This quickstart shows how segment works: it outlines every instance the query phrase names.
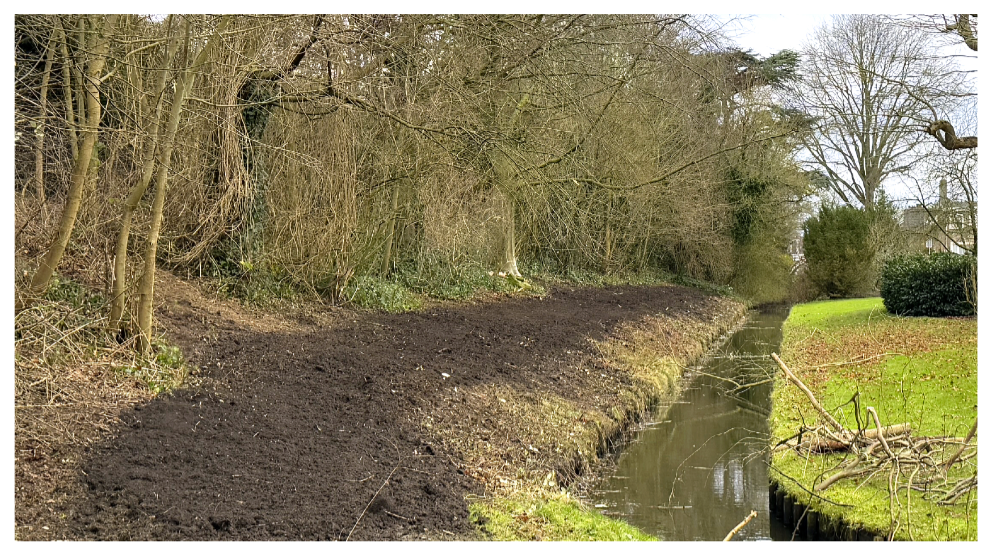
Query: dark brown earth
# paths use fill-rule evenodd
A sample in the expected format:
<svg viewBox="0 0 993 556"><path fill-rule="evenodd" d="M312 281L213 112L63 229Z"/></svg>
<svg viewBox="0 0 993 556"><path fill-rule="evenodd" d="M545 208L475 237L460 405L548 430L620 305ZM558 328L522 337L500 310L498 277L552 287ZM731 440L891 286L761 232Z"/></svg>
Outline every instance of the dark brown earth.
<svg viewBox="0 0 993 556"><path fill-rule="evenodd" d="M660 313L707 320L708 296L687 288L624 286L603 289L555 288L544 298L502 298L466 305L436 306L415 314L391 315L334 310L302 317L270 317L267 326L246 322L242 314L197 295L166 289L157 317L166 335L200 369L192 385L122 413L119 429L83 454L76 492L49 510L62 516L55 538L131 540L261 540L265 539L364 540L471 538L476 528L469 523L466 496L484 490L422 427L423 417L452 402L451 393L483 385L500 385L523 391L542 390L573 399L582 394L577 388L578 374L595 359L589 339L603 339L619 324Z"/></svg>

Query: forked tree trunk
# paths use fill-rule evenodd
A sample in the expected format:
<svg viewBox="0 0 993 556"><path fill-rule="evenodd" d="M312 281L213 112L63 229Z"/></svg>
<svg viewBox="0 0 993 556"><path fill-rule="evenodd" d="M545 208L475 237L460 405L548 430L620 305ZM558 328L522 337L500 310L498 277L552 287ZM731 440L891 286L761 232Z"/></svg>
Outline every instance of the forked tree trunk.
<svg viewBox="0 0 993 556"><path fill-rule="evenodd" d="M161 119L164 93L166 88L166 80L176 49L176 40L169 40L160 69L157 75L152 96L157 100L147 129L146 140L142 156L142 173L139 181L130 191L123 210L122 219L115 249L111 309L109 317L109 329L116 332L121 330L122 318L126 302L125 291L126 287L127 249L133 215L152 178ZM170 31L173 15L169 15L166 22L167 37Z"/></svg>
<svg viewBox="0 0 993 556"><path fill-rule="evenodd" d="M86 92L86 124L82 130L82 143L79 149L79 155L73 164L72 177L65 207L62 214L57 235L32 280L27 292L27 298L19 299L17 309L22 309L30 302L32 297L42 294L47 288L51 279L63 256L74 227L81 202L83 190L90 170L90 161L98 135L101 113L98 85L105 64L110 42L110 34L116 26L117 15L108 15L104 20L104 24L98 33L96 30L92 48L92 57L87 67Z"/></svg>
<svg viewBox="0 0 993 556"><path fill-rule="evenodd" d="M184 68L177 79L170 117L161 145L158 170L155 187L155 195L152 207L151 222L145 250L144 270L139 287L138 314L138 346L140 351L147 352L151 345L152 329L152 307L154 291L155 267L157 252L157 243L161 227L170 160L172 155L175 139L186 98L193 80L193 69L201 65L215 45L230 20L230 16L225 16L207 44L202 49L193 63L187 65L191 44L189 19L186 23L186 32L184 60Z"/></svg>
<svg viewBox="0 0 993 556"><path fill-rule="evenodd" d="M516 219L514 203L510 193L512 186L513 174L511 170L512 162L505 152L499 152L493 164L502 198L504 227L501 271L516 278L522 278L518 268L516 254ZM526 94L515 107L512 115L503 131L510 136L517 130L523 112L530 103L530 95ZM514 147L506 147L510 150Z"/></svg>

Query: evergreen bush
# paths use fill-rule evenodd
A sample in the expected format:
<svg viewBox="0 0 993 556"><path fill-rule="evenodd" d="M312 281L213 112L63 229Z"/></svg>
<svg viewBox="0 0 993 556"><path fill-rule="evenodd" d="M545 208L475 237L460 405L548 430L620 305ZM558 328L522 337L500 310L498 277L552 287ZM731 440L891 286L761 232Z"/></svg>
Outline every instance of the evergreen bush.
<svg viewBox="0 0 993 556"><path fill-rule="evenodd" d="M908 316L968 316L976 314L977 261L975 257L948 253L927 254L897 256L885 264L882 273L881 295L888 312Z"/></svg>

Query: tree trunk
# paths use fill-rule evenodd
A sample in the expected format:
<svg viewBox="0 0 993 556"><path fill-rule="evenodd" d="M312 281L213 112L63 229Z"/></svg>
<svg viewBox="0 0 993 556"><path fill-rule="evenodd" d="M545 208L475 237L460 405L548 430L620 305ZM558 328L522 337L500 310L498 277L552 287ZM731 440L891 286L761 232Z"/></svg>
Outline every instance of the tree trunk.
<svg viewBox="0 0 993 556"><path fill-rule="evenodd" d="M155 265L157 250L157 243L161 227L170 160L172 155L176 135L187 95L193 80L193 69L203 63L207 55L217 43L221 34L230 20L230 16L225 16L208 43L204 46L193 63L187 66L190 46L190 23L187 19L184 59L184 69L177 78L169 122L161 144L158 173L156 177L155 195L152 207L151 222L145 250L144 270L139 287L138 318L139 337L138 346L140 351L145 352L150 348L152 333L152 305L154 293Z"/></svg>
<svg viewBox="0 0 993 556"><path fill-rule="evenodd" d="M35 131L37 140L35 162L35 179L36 193L39 203L45 203L44 174L44 143L47 114L47 97L57 33L53 32L49 40L46 50L46 57L41 86L39 106L39 119Z"/></svg>
<svg viewBox="0 0 993 556"><path fill-rule="evenodd" d="M387 229L385 251L381 266L381 274L385 279L388 275L392 258L392 249L394 242L399 196L399 185L394 187L392 194L391 210Z"/></svg>
<svg viewBox="0 0 993 556"><path fill-rule="evenodd" d="M121 225L118 235L115 249L113 281L109 322L109 329L116 332L121 330L121 322L126 302L125 296L127 251L133 215L152 178L160 125L162 116L163 99L165 91L167 74L176 50L176 40L169 40L161 67L158 73L153 91L154 96L157 100L146 134L146 141L142 158L142 173L139 181L130 191L123 210ZM167 36L170 30L173 16L169 15L166 22Z"/></svg>
<svg viewBox="0 0 993 556"><path fill-rule="evenodd" d="M66 118L69 135L69 140L73 162L78 158L78 140L76 130L76 120L73 105L72 83L71 60L68 51L68 36L63 27L61 17L56 17L57 29L62 38L60 46L63 60L62 68L63 82L63 88L65 92L65 102L67 114Z"/></svg>
<svg viewBox="0 0 993 556"><path fill-rule="evenodd" d="M40 266L33 277L27 293L29 298L19 300L18 309L22 309L30 302L30 298L44 293L55 270L61 261L73 230L90 166L90 161L98 135L98 129L101 117L98 84L105 64L110 42L110 35L116 25L117 15L110 15L105 18L102 29L96 34L92 50L92 57L87 68L86 91L86 125L82 130L82 143L79 149L79 155L73 165L72 176L66 204L61 218L58 233Z"/></svg>
<svg viewBox="0 0 993 556"><path fill-rule="evenodd" d="M506 193L501 193L503 200L503 214L504 227L502 257L503 260L500 269L500 271L516 278L521 278L522 276L518 269L516 255L515 223L514 206L512 201Z"/></svg>

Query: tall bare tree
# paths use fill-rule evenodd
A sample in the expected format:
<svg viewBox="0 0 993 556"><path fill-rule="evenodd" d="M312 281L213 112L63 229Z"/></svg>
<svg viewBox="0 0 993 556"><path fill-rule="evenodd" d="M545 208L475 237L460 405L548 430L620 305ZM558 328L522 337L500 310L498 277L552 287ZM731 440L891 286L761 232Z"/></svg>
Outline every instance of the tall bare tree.
<svg viewBox="0 0 993 556"><path fill-rule="evenodd" d="M230 21L230 16L225 16L219 23L207 43L193 56L194 44L191 39L191 20L186 17L184 50L182 60L183 66L175 81L175 88L168 123L161 141L150 227L146 242L144 258L144 268L139 286L139 297L137 314L139 334L139 348L143 351L149 349L152 336L152 309L158 241L163 215L163 209L171 162L176 135L190 89L195 76L194 71L202 65L219 41L222 34Z"/></svg>
<svg viewBox="0 0 993 556"><path fill-rule="evenodd" d="M827 176L830 189L847 204L872 210L884 181L891 175L906 171L913 162L911 154L917 143L918 123L928 118L934 107L945 105L948 99L941 95L943 78L949 72L948 61L933 56L933 46L927 33L917 28L893 26L879 16L865 15L833 16L831 22L821 27L804 49L803 78L793 90L792 105L813 119L812 131L804 142L812 163Z"/></svg>
<svg viewBox="0 0 993 556"><path fill-rule="evenodd" d="M183 38L178 34L171 36L174 16L170 14L165 21L166 39L158 71L151 97L154 104L151 108L146 106L145 97L139 93L138 112L138 121L147 120L143 150L141 156L141 172L139 180L131 189L125 201L115 248L111 304L109 319L109 330L120 331L126 302L127 260L128 246L134 213L151 182L155 166L155 154L158 146L164 100L169 72L180 40Z"/></svg>

